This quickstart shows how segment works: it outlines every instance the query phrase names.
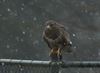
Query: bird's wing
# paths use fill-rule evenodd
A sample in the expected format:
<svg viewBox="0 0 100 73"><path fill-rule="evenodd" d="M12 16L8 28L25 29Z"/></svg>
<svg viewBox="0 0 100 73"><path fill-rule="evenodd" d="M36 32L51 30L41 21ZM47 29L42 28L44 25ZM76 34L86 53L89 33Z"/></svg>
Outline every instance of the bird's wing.
<svg viewBox="0 0 100 73"><path fill-rule="evenodd" d="M71 42L69 33L65 31L64 32L64 37L67 43L70 43Z"/></svg>
<svg viewBox="0 0 100 73"><path fill-rule="evenodd" d="M50 43L51 39L47 38L47 35L46 37L45 33L44 31L42 36L44 40L47 44L49 48L53 48L50 46Z"/></svg>
<svg viewBox="0 0 100 73"><path fill-rule="evenodd" d="M68 32L64 31L64 36L63 34L64 38L66 47L65 45L64 50L64 51L69 53L72 52L72 43L70 39L70 34L69 36Z"/></svg>
<svg viewBox="0 0 100 73"><path fill-rule="evenodd" d="M61 27L61 29L63 32L62 33L63 35L63 39L68 43L70 43L71 42L69 32L68 34L68 30L67 27Z"/></svg>

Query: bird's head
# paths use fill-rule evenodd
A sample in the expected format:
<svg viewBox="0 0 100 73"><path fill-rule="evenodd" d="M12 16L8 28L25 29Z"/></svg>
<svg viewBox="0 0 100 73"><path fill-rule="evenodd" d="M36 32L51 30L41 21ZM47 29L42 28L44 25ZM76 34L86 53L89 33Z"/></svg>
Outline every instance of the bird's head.
<svg viewBox="0 0 100 73"><path fill-rule="evenodd" d="M56 27L57 25L57 23L55 21L51 20L49 22L48 20L45 24L47 29L52 29Z"/></svg>

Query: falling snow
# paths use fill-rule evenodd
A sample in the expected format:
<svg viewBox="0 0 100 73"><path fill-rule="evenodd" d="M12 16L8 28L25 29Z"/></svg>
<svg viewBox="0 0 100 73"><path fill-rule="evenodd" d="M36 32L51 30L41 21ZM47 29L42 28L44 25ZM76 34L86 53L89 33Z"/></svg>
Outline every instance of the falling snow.
<svg viewBox="0 0 100 73"><path fill-rule="evenodd" d="M25 40L22 38L19 40L22 42Z"/></svg>
<svg viewBox="0 0 100 73"><path fill-rule="evenodd" d="M5 64L5 63L1 63L3 67Z"/></svg>
<svg viewBox="0 0 100 73"><path fill-rule="evenodd" d="M12 10L9 8L6 10L9 12Z"/></svg>
<svg viewBox="0 0 100 73"><path fill-rule="evenodd" d="M73 49L74 47L74 49L78 47L74 46Z"/></svg>
<svg viewBox="0 0 100 73"><path fill-rule="evenodd" d="M24 31L22 33L24 36L26 32Z"/></svg>
<svg viewBox="0 0 100 73"><path fill-rule="evenodd" d="M22 12L24 9L22 6L21 8Z"/></svg>
<svg viewBox="0 0 100 73"><path fill-rule="evenodd" d="M19 37L15 37L15 38L18 42L20 40Z"/></svg>
<svg viewBox="0 0 100 73"><path fill-rule="evenodd" d="M6 47L9 48L10 48L10 45L8 43Z"/></svg>
<svg viewBox="0 0 100 73"><path fill-rule="evenodd" d="M34 16L33 21L36 21L38 19L35 17Z"/></svg>
<svg viewBox="0 0 100 73"><path fill-rule="evenodd" d="M23 3L20 5L25 6L25 4Z"/></svg>
<svg viewBox="0 0 100 73"><path fill-rule="evenodd" d="M65 61L70 60L68 61L75 60L100 60L100 43L99 45L100 39L100 1L98 0L48 0L44 2L45 1L37 0L1 0L0 3L0 58L12 58L29 59L36 60L34 59L45 60L49 60L49 56L48 55L49 49L48 47L44 42L42 37L42 33L44 28L44 23L48 20L57 20L55 21L60 22L63 24L67 27L68 27L68 31L70 32L72 43L73 43L72 46L75 50L73 54L65 55L64 59ZM94 69L90 68L92 69L83 69L85 70L79 69L75 70L73 69L68 71L64 71L64 73L70 72L71 73L99 73L100 71L100 69ZM3 66L6 64L2 63L2 67ZM20 68L21 71L23 71L23 68Z"/></svg>
<svg viewBox="0 0 100 73"><path fill-rule="evenodd" d="M25 23L24 19L22 22L23 23Z"/></svg>
<svg viewBox="0 0 100 73"><path fill-rule="evenodd" d="M18 52L18 49L15 49L15 52Z"/></svg>
<svg viewBox="0 0 100 73"><path fill-rule="evenodd" d="M73 34L72 33L73 37L77 36L74 34Z"/></svg>

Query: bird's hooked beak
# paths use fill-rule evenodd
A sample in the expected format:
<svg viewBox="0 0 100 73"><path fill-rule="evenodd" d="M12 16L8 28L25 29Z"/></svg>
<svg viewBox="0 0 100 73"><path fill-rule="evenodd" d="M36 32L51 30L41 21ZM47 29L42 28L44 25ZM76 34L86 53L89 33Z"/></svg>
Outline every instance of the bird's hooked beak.
<svg viewBox="0 0 100 73"><path fill-rule="evenodd" d="M47 25L46 28L50 29L51 28L50 25Z"/></svg>

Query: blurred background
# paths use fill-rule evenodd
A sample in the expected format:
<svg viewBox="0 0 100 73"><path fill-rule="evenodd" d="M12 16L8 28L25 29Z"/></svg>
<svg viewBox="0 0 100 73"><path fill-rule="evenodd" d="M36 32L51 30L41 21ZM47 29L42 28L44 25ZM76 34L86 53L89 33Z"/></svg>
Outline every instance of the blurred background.
<svg viewBox="0 0 100 73"><path fill-rule="evenodd" d="M45 26L44 27L44 23L48 20L54 20L62 24L67 28L69 33L70 33L71 39L73 43L74 51L72 54L68 54L64 53L63 57L64 57L63 61L71 61L94 60L100 60L100 1L98 0L0 0L0 58L18 59L22 59L41 60L48 60L50 59L48 53L49 53L49 49L45 42L43 41L42 37L42 33ZM69 69L70 73L79 73L81 72L80 69L78 70L70 70ZM86 69L88 73L89 70L87 69ZM83 73L85 72L83 71L82 71ZM94 73L96 72L91 72Z"/></svg>

